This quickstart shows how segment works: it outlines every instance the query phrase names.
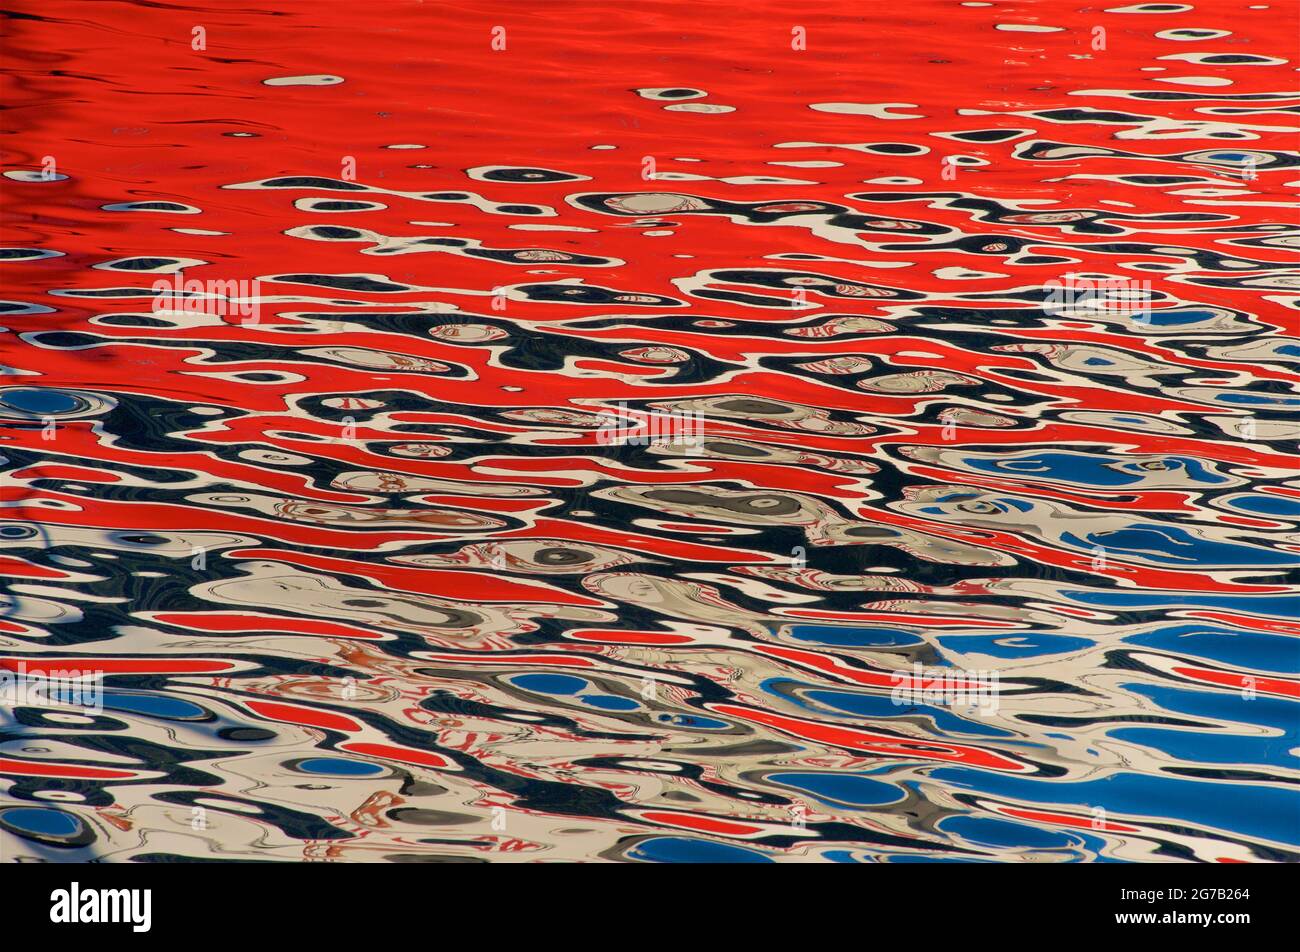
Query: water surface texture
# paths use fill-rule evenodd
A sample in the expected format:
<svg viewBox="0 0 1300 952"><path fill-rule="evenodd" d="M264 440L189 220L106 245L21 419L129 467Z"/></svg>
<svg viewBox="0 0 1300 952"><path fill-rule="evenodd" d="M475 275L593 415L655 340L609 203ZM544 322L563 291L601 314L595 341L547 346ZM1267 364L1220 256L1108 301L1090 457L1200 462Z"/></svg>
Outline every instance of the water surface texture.
<svg viewBox="0 0 1300 952"><path fill-rule="evenodd" d="M251 2L188 5L18 0L5 11L0 395L0 660L9 693L0 715L0 853L6 861L1273 862L1300 859L1300 697L1297 254L1297 8L1294 3L866 4ZM95 692L93 704L40 694L71 671Z"/></svg>

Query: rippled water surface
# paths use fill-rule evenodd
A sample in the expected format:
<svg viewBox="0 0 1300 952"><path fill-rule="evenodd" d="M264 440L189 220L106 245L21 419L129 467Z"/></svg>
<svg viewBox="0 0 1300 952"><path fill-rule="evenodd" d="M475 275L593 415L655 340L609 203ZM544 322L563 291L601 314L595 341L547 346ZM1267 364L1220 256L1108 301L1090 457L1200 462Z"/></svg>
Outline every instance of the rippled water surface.
<svg viewBox="0 0 1300 952"><path fill-rule="evenodd" d="M1300 855L1297 469L1297 9L1295 4L748 4L226 3L189 6L20 0L4 15L4 81L0 567L8 586L0 611L0 851L5 859L438 861L1293 861ZM75 674L91 701L54 695Z"/></svg>

